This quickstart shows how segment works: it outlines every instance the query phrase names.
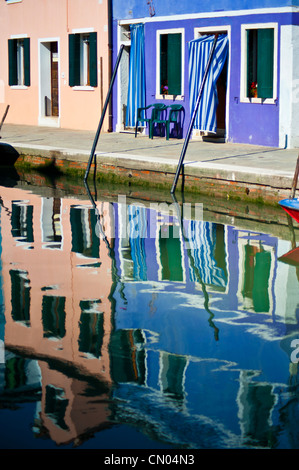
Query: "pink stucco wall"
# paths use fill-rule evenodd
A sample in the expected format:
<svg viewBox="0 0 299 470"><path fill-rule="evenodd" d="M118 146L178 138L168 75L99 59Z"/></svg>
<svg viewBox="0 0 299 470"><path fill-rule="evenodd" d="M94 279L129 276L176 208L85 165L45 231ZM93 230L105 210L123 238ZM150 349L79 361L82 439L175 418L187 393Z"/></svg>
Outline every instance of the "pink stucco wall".
<svg viewBox="0 0 299 470"><path fill-rule="evenodd" d="M41 1L31 0L24 0L14 3L0 2L0 117L2 117L6 105L11 105L5 123L36 125L53 125L65 128L88 130L96 130L102 110L101 106L105 100L108 87L109 74L108 65L108 19L107 0L45 0ZM98 86L91 89L74 89L69 86L68 76L69 72L68 35L75 30L97 32L97 50ZM60 115L58 120L50 118L41 124L40 115L40 43L53 40L58 41ZM30 87L16 89L8 85L8 39L18 35L27 35L30 39L31 83ZM103 131L108 130L108 115L103 126Z"/></svg>

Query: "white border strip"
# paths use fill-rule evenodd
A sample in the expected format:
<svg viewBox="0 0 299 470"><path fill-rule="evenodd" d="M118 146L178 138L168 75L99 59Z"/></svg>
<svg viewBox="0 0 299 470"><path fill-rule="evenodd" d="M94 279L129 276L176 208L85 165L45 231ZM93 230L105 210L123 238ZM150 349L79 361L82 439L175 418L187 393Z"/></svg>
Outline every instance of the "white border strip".
<svg viewBox="0 0 299 470"><path fill-rule="evenodd" d="M19 39L28 38L28 34L13 34L15 35L10 35L10 39Z"/></svg>
<svg viewBox="0 0 299 470"><path fill-rule="evenodd" d="M134 19L118 20L120 25L140 23L151 23L183 20L194 19L217 18L228 17L244 16L264 14L299 13L299 7L278 7L276 8L270 8L252 9L244 10L218 11L214 11L195 14L171 15L172 16L149 17Z"/></svg>
<svg viewBox="0 0 299 470"><path fill-rule="evenodd" d="M76 28L72 29L72 33L75 34L79 34L77 33L81 34L86 33L95 32L95 31L94 27L89 27L85 28Z"/></svg>

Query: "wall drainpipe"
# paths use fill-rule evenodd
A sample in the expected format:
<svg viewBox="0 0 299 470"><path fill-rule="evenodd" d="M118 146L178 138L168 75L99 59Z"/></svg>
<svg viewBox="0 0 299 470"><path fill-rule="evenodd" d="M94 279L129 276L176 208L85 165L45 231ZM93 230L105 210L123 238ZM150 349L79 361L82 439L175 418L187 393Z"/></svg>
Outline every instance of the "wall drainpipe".
<svg viewBox="0 0 299 470"><path fill-rule="evenodd" d="M112 10L112 0L108 0L108 75L109 75L108 79L108 83L111 83L112 75L112 69L113 47L113 31ZM109 105L108 113L109 119L108 128L108 132L112 132L113 130L113 118L112 97L112 93L111 95Z"/></svg>

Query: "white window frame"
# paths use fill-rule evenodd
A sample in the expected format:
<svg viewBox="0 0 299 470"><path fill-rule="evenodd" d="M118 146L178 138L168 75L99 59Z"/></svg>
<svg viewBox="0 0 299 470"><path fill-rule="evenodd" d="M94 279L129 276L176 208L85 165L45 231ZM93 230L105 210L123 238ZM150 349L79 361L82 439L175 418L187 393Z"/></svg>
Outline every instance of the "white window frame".
<svg viewBox="0 0 299 470"><path fill-rule="evenodd" d="M172 29L165 29L156 31L156 99L177 100L184 100L184 90L185 85L184 80L185 58L185 28L174 28ZM181 95L162 95L160 89L160 36L164 34L176 34L181 33L181 56L182 60L181 69Z"/></svg>
<svg viewBox="0 0 299 470"><path fill-rule="evenodd" d="M278 23L268 22L270 23L241 24L241 42L240 83L240 102L245 103L255 103L272 104L276 104L277 96L277 82L278 50ZM247 50L246 31L250 29L267 29L271 29L270 28L274 29L274 44L273 71L273 97L264 99L262 98L250 98L246 96L247 94Z"/></svg>
<svg viewBox="0 0 299 470"><path fill-rule="evenodd" d="M88 27L86 28L78 28L72 29L71 34L80 34L80 79L81 85L76 85L72 87L72 90L77 91L92 91L95 89L93 86L87 85L87 66L88 62L87 55L87 46L84 42L84 36L88 36L88 35L96 30L92 27Z"/></svg>
<svg viewBox="0 0 299 470"><path fill-rule="evenodd" d="M58 64L58 77L64 78L64 83L66 83L65 78L65 73L61 73L60 66L60 37L46 37L44 38L38 38L38 72L39 94L39 111L38 124L42 126L51 127L60 127L60 111L58 117L54 116L45 116L44 108L43 102L42 104L44 87L46 82L44 78L42 70L45 70L42 58L42 51L44 44L56 42L58 47L58 58L57 56ZM61 99L60 80L59 82L59 88L58 90L59 100L58 106L61 110ZM50 56L48 59L48 53L46 53L46 62L50 64Z"/></svg>
<svg viewBox="0 0 299 470"><path fill-rule="evenodd" d="M17 81L18 83L14 85L11 85L10 88L16 90L16 89L20 90L24 90L29 88L24 83L25 79L24 66L25 68L24 55L24 45L23 40L29 36L26 34L17 34L15 35L11 35L10 38L17 41L17 58L16 56L17 64ZM16 1L20 1L22 0L18 0ZM11 1L12 3L15 1Z"/></svg>

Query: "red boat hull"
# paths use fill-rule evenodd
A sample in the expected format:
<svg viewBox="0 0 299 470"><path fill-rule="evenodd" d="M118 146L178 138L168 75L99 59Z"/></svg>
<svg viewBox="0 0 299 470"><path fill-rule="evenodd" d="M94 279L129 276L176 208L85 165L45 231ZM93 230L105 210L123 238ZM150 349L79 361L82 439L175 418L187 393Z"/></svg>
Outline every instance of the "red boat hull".
<svg viewBox="0 0 299 470"><path fill-rule="evenodd" d="M283 255L279 258L279 261L281 261L287 264L295 266L299 266L299 247L296 248Z"/></svg>
<svg viewBox="0 0 299 470"><path fill-rule="evenodd" d="M299 203L298 199L286 199L279 202L279 203L284 210L295 220L299 223Z"/></svg>

